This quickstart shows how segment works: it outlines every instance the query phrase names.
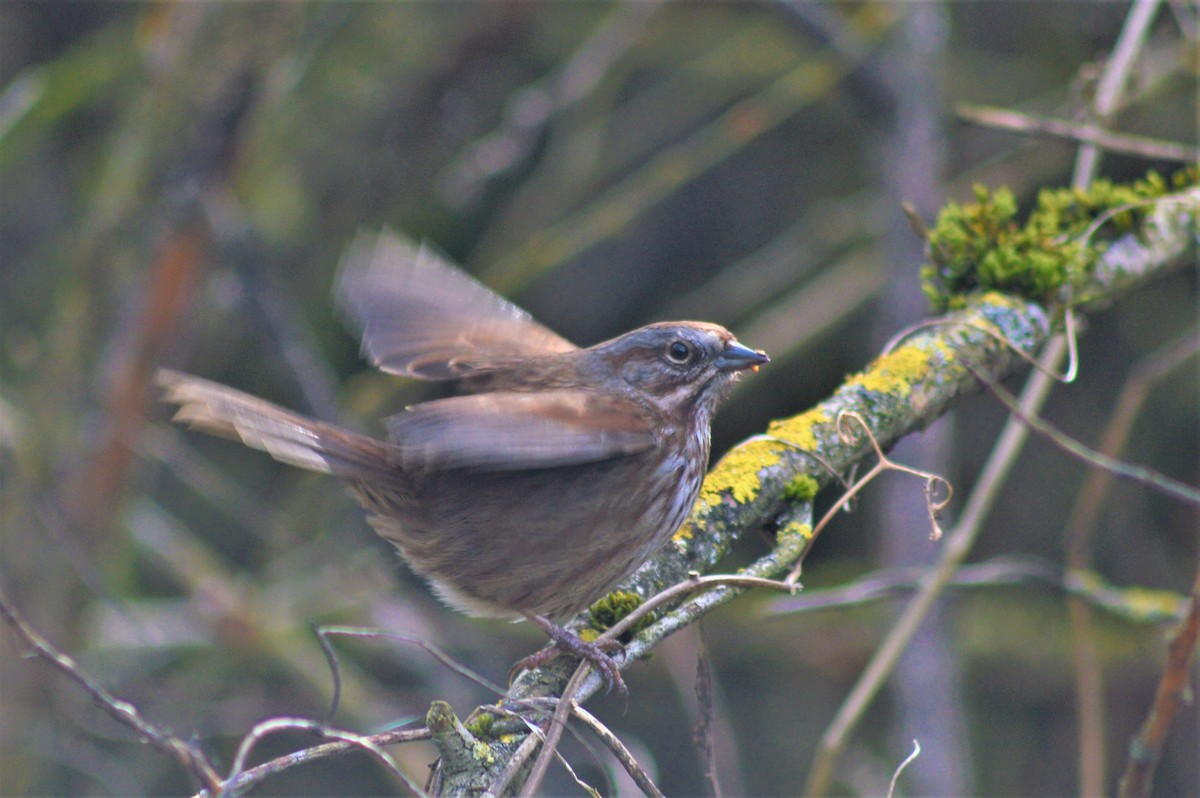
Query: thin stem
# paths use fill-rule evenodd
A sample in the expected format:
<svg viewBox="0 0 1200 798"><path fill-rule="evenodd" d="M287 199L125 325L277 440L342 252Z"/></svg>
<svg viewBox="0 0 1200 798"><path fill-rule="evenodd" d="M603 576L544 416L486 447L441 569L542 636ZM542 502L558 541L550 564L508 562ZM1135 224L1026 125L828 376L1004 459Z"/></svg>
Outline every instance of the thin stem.
<svg viewBox="0 0 1200 798"><path fill-rule="evenodd" d="M971 549L1028 435L1028 428L1015 418L1009 418L976 486L959 520L946 536L942 557L922 583L917 595L910 601L822 736L805 791L806 795L817 796L826 794L833 774L833 766L845 746L848 736L880 689L931 607ZM1063 336L1056 336L1049 343L1040 360L1045 369L1032 373L1020 400L1020 406L1028 412L1041 407L1055 381L1047 372L1058 369L1068 348Z"/></svg>

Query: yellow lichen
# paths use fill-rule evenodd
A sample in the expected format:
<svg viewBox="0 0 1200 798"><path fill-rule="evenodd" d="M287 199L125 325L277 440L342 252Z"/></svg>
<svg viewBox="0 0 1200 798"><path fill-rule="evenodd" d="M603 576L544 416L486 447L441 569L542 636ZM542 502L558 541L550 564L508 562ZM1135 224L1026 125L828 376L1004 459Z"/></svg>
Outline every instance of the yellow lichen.
<svg viewBox="0 0 1200 798"><path fill-rule="evenodd" d="M784 447L782 443L765 438L755 438L731 450L708 475L701 488L700 501L712 506L721 501L723 496L731 496L739 505L754 499L761 487L759 472L778 463Z"/></svg>
<svg viewBox="0 0 1200 798"><path fill-rule="evenodd" d="M998 291L990 290L992 291L986 291L979 295L979 302L983 304L1004 306L1012 310L1019 310L1024 307L1025 301L1018 297Z"/></svg>
<svg viewBox="0 0 1200 798"><path fill-rule="evenodd" d="M472 753L476 760L483 762L490 765L495 763L495 755L490 745L480 741L476 741L472 746Z"/></svg>
<svg viewBox="0 0 1200 798"><path fill-rule="evenodd" d="M1003 330L982 312L984 307L997 307L1007 309L1019 313L1024 311L1024 302L1021 298L994 291L989 291L979 295L977 300L973 302L973 312L970 320L971 324L993 331L996 335L1003 336Z"/></svg>
<svg viewBox="0 0 1200 798"><path fill-rule="evenodd" d="M947 342L939 338L932 341L933 348L941 357L944 364L948 364L954 360L956 356L956 350Z"/></svg>
<svg viewBox="0 0 1200 798"><path fill-rule="evenodd" d="M778 529L776 535L778 540L784 541L794 537L798 537L806 541L811 540L813 535L813 526L809 523L803 523L796 521L790 521Z"/></svg>
<svg viewBox="0 0 1200 798"><path fill-rule="evenodd" d="M869 390L902 397L906 396L914 383L928 372L930 354L920 347L912 344L901 347L877 359L868 370L852 376L846 381L846 385L851 386L857 385Z"/></svg>
<svg viewBox="0 0 1200 798"><path fill-rule="evenodd" d="M1124 617L1140 623L1163 623L1178 617L1186 600L1182 595L1169 591L1134 587L1122 588L1107 582L1093 571L1073 571L1068 574L1067 583L1073 587L1072 591L1091 598L1095 602Z"/></svg>
<svg viewBox="0 0 1200 798"><path fill-rule="evenodd" d="M789 418L772 422L768 430L768 435L786 442L803 451L816 451L819 442L814 427L819 424L829 424L832 420L829 415L820 408L814 408L799 415Z"/></svg>
<svg viewBox="0 0 1200 798"><path fill-rule="evenodd" d="M694 525L689 521L685 521L676 531L672 537L673 542L681 543L691 539L695 533Z"/></svg>
<svg viewBox="0 0 1200 798"><path fill-rule="evenodd" d="M1149 622L1161 622L1165 619L1174 618L1180 611L1182 603L1180 595L1169 591L1140 588L1124 588L1120 592L1125 601L1129 616Z"/></svg>

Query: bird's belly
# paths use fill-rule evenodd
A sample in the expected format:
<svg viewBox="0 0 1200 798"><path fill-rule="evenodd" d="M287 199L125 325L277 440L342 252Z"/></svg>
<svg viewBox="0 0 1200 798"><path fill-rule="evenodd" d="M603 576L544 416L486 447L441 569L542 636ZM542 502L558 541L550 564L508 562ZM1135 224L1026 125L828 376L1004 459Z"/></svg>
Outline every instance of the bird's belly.
<svg viewBox="0 0 1200 798"><path fill-rule="evenodd" d="M416 512L405 513L403 522L373 518L377 531L397 545L415 570L429 578L447 602L471 614L502 615L530 612L560 618L579 612L618 584L652 555L681 524L695 499L703 469L696 475L684 473L682 457L653 463L634 456L598 463L539 471L476 473L446 471L417 481Z"/></svg>

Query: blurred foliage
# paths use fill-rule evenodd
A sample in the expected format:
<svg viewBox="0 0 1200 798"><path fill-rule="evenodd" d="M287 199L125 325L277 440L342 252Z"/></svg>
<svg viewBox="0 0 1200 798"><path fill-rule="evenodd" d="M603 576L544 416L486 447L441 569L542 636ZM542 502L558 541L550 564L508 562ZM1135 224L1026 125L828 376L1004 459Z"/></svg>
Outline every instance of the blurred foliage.
<svg viewBox="0 0 1200 798"><path fill-rule="evenodd" d="M369 624L427 640L496 682L542 639L531 629L463 618L441 607L362 522L361 513L333 482L278 466L267 457L169 426L147 379L157 363L178 367L360 429L426 394L426 387L369 372L333 311L329 293L340 251L359 229L387 225L433 243L569 339L587 345L653 320L690 316L728 325L773 362L742 384L714 427L714 453L817 401L868 360L891 332L873 328L897 287L916 287L921 253L889 244L906 198L928 219L945 200L969 201L973 185L1007 186L1015 206L1069 180L1073 146L955 124L956 102L989 102L1070 119L1085 106L1128 10L1124 4L898 3L446 3L102 4L10 2L0 8L0 581L35 626L144 714L199 742L227 767L243 734L266 716L324 714L333 685L310 623ZM720 697L717 768L728 794L786 794L802 784L817 738L894 614L890 603L764 620L750 596L704 623ZM1008 587L948 602L973 752L968 768L978 794L1062 795L1076 790L1072 668L1062 595ZM0 632L0 766L3 794L182 794L193 787L173 762L140 744ZM1090 319L1078 382L1057 389L1046 415L1093 446L1132 367L1195 325L1195 271L1182 271ZM691 746L695 637L683 633L626 673L634 699L594 705L672 795L700 792L703 771ZM343 696L337 724L366 733L423 713L438 698L464 714L490 696L416 648L339 639ZM1198 556L1194 512L1136 487L1116 485L1095 528L1095 570L1114 585L1185 591ZM1005 489L976 557L1015 553L1062 559L1062 531L1085 471L1047 446L1033 445ZM1197 88L1183 11L1162 11L1114 128L1170 140L1194 142ZM1097 643L1104 669L1110 775L1115 777L1159 675L1163 629L1102 615ZM943 152L937 197L897 197L881 187L925 160L900 147L907 90L892 66L906 51L905 27L915 13L931 13L943 37L923 68L936 88L936 112L923 118ZM1196 359L1159 383L1122 456L1193 483L1200 481ZM806 587L830 586L877 567L878 540L895 535L926 547L926 528L867 522L865 509L828 529L804 568ZM897 713L883 700L873 708L843 769L846 790L868 794L886 782L917 729L894 728ZM298 768L263 787L263 794L385 794L403 789L360 756ZM1004 416L984 397L959 410L950 476L965 496ZM1158 795L1197 794L1195 714L1174 730L1155 784ZM1104 176L1117 184L1175 165L1108 156ZM409 774L422 782L433 748L414 744L393 750ZM312 742L292 734L264 741L263 758ZM587 752L567 752L592 784L606 783ZM761 539L747 534L730 570L762 550ZM559 772L549 791L577 789Z"/></svg>

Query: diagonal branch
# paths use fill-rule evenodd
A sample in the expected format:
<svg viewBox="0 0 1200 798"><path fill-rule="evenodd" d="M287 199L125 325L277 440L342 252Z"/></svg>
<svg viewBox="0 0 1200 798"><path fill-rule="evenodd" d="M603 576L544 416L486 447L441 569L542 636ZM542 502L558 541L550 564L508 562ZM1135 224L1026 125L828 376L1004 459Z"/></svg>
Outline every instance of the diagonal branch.
<svg viewBox="0 0 1200 798"><path fill-rule="evenodd" d="M1197 644L1200 639L1200 571L1193 582L1188 613L1174 634L1169 646L1167 664L1162 675L1152 704L1141 729L1130 747L1130 756L1119 785L1119 795L1123 798L1137 798L1149 796L1156 766L1175 716L1181 707L1192 702L1190 682L1191 667L1196 658Z"/></svg>
<svg viewBox="0 0 1200 798"><path fill-rule="evenodd" d="M994 292L964 298L962 309L945 315L938 324L921 329L848 380L826 401L799 415L773 423L765 435L752 438L729 452L710 472L690 518L658 556L639 571L624 588L647 600L665 589L712 570L742 533L763 527L777 530L777 549L744 571L745 575L773 579L786 572L807 550L812 530L808 497L874 450L867 435L848 441L838 433L838 417L853 412L865 419L873 438L886 449L908 433L921 429L980 386L972 368L998 381L1023 363L1017 352L1031 357L1052 333L1047 311L1038 303ZM1200 212L1200 192L1192 191L1158 204L1141 218L1140 227L1110 242L1082 293L1090 298L1085 310L1108 302L1179 265L1193 241ZM627 647L626 663L648 654L659 640L736 596L746 588L725 584L705 589L637 634ZM528 737L524 725L497 722L488 750L490 762L478 760L453 773L443 766L438 774L444 794L456 794L479 782L485 772L497 773ZM504 707L521 713L521 703L539 696L561 696L575 666L562 656L536 671L522 673L511 686ZM581 703L601 688L601 679L591 674L572 697ZM523 773L516 772L508 788L517 790ZM576 630L588 625L577 619Z"/></svg>
<svg viewBox="0 0 1200 798"><path fill-rule="evenodd" d="M135 731L149 743L172 756L202 785L209 789L219 788L221 779L205 755L192 745L165 729L144 718L134 705L113 695L89 674L71 657L60 651L31 627L4 594L0 591L0 614L22 640L33 649L34 654L76 683L106 712L121 724Z"/></svg>
<svg viewBox="0 0 1200 798"><path fill-rule="evenodd" d="M1006 109L966 103L958 106L957 113L963 119L981 125L1024 133L1034 133L1092 144L1111 152L1134 155L1149 159L1168 160L1189 163L1200 160L1200 148L1139 135L1113 132L1098 125L1051 118Z"/></svg>

